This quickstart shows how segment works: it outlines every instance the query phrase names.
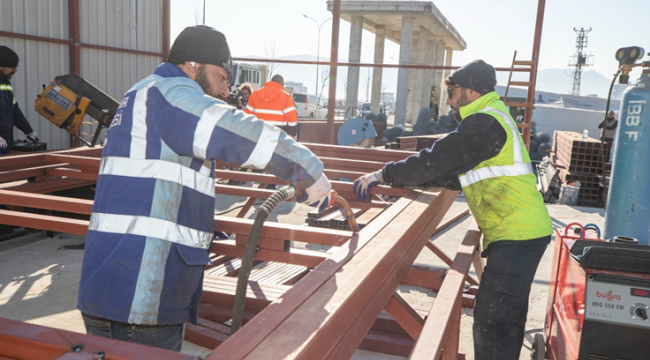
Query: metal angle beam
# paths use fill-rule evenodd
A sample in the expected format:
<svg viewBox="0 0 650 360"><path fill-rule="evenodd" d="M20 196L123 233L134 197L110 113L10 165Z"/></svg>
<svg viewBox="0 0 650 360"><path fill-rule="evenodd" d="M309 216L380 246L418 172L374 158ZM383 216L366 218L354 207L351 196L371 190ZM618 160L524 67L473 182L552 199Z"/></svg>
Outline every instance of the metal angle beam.
<svg viewBox="0 0 650 360"><path fill-rule="evenodd" d="M18 321L0 318L0 345L0 359L32 360L53 359L69 354L74 345L81 345L78 352L84 354L92 354L95 359L98 353L105 353L104 358L114 360L141 359L174 360L199 360L198 356L183 354L175 352L132 343L56 329L25 323Z"/></svg>
<svg viewBox="0 0 650 360"><path fill-rule="evenodd" d="M445 344L446 339L455 327L456 315L459 315L456 308L461 303L462 295L462 290L481 236L481 232L474 219L468 230L442 286L425 324L419 340L416 344L410 359L417 360L438 360L443 350L447 351Z"/></svg>
<svg viewBox="0 0 650 360"><path fill-rule="evenodd" d="M347 354L349 346L357 347L410 267L439 221L453 201L457 193L446 190L437 193L430 188L421 194L402 211L389 222L383 230L372 238L356 255L343 265L342 270L335 273L295 311L271 334L252 350L245 358L259 358L265 354L271 358L283 358L289 354L296 359L323 359L329 356L340 359L332 353L339 344L344 348L342 353ZM420 235L429 226L429 234ZM357 323L359 328L351 330Z"/></svg>
<svg viewBox="0 0 650 360"><path fill-rule="evenodd" d="M386 304L385 309L415 341L417 340L422 330L424 323L424 319L416 312L411 307L396 291Z"/></svg>
<svg viewBox="0 0 650 360"><path fill-rule="evenodd" d="M267 337L286 319L337 272L377 234L382 231L386 224L405 209L417 196L418 192L412 192L398 201L379 216L359 233L355 234L348 242L299 281L292 288L282 295L282 300L274 302L263 311L263 316L257 316L220 346L218 351L214 352L208 356L208 360L225 359L242 359Z"/></svg>

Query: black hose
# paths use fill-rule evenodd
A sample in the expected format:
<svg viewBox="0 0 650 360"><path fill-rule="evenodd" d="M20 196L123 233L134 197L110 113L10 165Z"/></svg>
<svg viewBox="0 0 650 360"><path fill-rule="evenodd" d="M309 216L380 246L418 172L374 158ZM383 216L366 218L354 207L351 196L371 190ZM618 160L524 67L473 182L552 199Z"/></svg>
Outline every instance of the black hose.
<svg viewBox="0 0 650 360"><path fill-rule="evenodd" d="M248 285L248 281L253 263L259 237L264 223L268 217L280 202L292 198L296 196L296 191L294 187L290 186L286 186L276 191L268 198L261 205L250 232L247 241L243 254L238 279L233 309L231 328L231 335L241 328L242 324L242 315L246 299L246 294Z"/></svg>
<svg viewBox="0 0 650 360"><path fill-rule="evenodd" d="M614 76L614 77L610 86L607 99L605 115L605 118L603 122L603 129L601 132L601 139L600 152L602 164L602 178L604 189L604 203L603 207L605 211L607 206L608 186L606 176L606 163L604 155L604 137L609 109L610 105L611 95L615 82L619 75L618 71ZM610 148L610 156L614 155L613 154L613 149Z"/></svg>

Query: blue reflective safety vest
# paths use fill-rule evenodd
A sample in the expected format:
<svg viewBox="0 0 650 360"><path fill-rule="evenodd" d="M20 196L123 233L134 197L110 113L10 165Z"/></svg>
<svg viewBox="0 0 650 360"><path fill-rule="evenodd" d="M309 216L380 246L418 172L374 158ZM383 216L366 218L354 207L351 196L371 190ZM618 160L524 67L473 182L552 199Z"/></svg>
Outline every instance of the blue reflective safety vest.
<svg viewBox="0 0 650 360"><path fill-rule="evenodd" d="M196 322L198 303L201 296L204 265L210 264L209 251L214 234L214 160L265 170L303 189L313 184L323 172L323 163L304 146L297 143L283 131L205 94L199 85L188 77L175 65L164 63L159 65L154 74L135 84L125 95L107 133L107 142L102 153L94 205L87 235L78 299L78 309L87 314L125 323L155 325L184 323L189 320Z"/></svg>

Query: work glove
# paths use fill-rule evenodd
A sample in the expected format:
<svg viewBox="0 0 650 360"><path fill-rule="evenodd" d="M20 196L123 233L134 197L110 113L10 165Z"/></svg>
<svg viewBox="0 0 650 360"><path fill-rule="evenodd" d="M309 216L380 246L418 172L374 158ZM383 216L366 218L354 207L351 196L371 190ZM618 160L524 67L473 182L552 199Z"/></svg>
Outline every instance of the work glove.
<svg viewBox="0 0 650 360"><path fill-rule="evenodd" d="M37 143L39 141L39 137L37 133L35 131L31 133L27 135L26 135L28 139L35 143Z"/></svg>
<svg viewBox="0 0 650 360"><path fill-rule="evenodd" d="M370 199L370 189L375 186L381 183L382 184L384 183L383 178L383 169L382 169L375 172L366 174L367 175L362 176L356 180L353 185L353 190L360 201L366 201Z"/></svg>
<svg viewBox="0 0 650 360"><path fill-rule="evenodd" d="M7 143L5 139L1 137L0 138L0 149L6 149L7 147Z"/></svg>
<svg viewBox="0 0 650 360"><path fill-rule="evenodd" d="M302 192L300 196L296 201L300 203L304 203L310 206L314 207L318 207L319 211L322 211L329 207L331 199L331 184L327 178L324 173L323 173L319 179L311 186L304 190Z"/></svg>

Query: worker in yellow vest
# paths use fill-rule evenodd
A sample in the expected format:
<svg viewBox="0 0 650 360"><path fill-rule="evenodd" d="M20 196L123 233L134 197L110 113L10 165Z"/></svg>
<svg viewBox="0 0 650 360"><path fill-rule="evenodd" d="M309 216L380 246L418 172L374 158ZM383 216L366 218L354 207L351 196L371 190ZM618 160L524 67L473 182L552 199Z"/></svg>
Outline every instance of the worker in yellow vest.
<svg viewBox="0 0 650 360"><path fill-rule="evenodd" d="M536 187L536 180L524 142L506 106L495 91L496 77L494 68L480 59L460 68L444 81L448 92L447 105L451 106L454 115L460 123L455 130L429 148L398 162L389 162L379 171L364 175L355 181L354 190L361 201L368 200L370 187L383 183L399 186L414 186L418 185L439 186L462 191L474 217L484 235L482 256L488 258L475 303L473 333L476 360L518 360L523 341L530 289L538 265L550 241L552 223L542 197Z"/></svg>

